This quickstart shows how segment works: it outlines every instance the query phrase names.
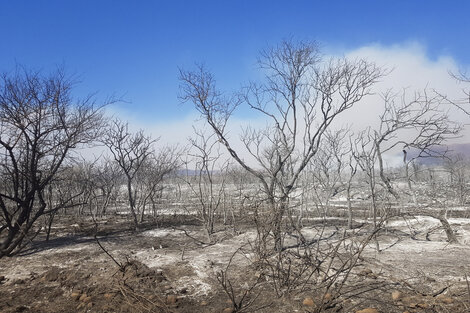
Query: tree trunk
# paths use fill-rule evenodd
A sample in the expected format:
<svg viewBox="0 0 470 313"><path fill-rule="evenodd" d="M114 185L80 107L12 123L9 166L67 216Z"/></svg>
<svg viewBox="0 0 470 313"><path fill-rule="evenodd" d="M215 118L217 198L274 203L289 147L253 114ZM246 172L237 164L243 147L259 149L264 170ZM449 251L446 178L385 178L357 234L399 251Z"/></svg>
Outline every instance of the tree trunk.
<svg viewBox="0 0 470 313"><path fill-rule="evenodd" d="M404 155L403 162L404 162L405 174L409 191L411 193L414 205L418 207L418 203L416 195L413 190L411 182L411 178L409 174L409 165L407 162L407 154L406 150L403 150Z"/></svg>
<svg viewBox="0 0 470 313"><path fill-rule="evenodd" d="M380 147L380 143L376 143L376 148L377 158L379 166L379 174L382 181L385 185L389 193L393 195L395 199L399 200L399 196L398 194L393 187L391 183L389 178L385 176L383 161L381 152Z"/></svg>
<svg viewBox="0 0 470 313"><path fill-rule="evenodd" d="M445 210L441 210L443 211L439 212L439 215L435 216L441 223L446 233L447 239L449 243L459 243L457 238L455 234L446 217L446 212Z"/></svg>
<svg viewBox="0 0 470 313"><path fill-rule="evenodd" d="M15 224L8 228L8 233L7 237L0 244L0 259L5 256L12 256L21 251L22 248L24 248L24 245L22 246L23 241L37 219L43 214L45 207L41 207L35 215L27 218L23 213Z"/></svg>
<svg viewBox="0 0 470 313"><path fill-rule="evenodd" d="M131 180L128 176L127 186L128 190L129 202L131 212L134 222L135 230L138 230L139 226L138 219L135 209L135 200L132 193L132 187Z"/></svg>
<svg viewBox="0 0 470 313"><path fill-rule="evenodd" d="M281 198L279 202L280 202L279 205L276 205L274 198L271 201L272 207L274 208L273 213L274 211L273 229L274 243L274 247L275 251L281 251L283 246L282 237L282 221L284 213L286 210L288 206L288 202L287 198Z"/></svg>
<svg viewBox="0 0 470 313"><path fill-rule="evenodd" d="M50 235L53 222L55 216L55 212L51 212L47 220L46 238L46 242L48 242L50 238Z"/></svg>
<svg viewBox="0 0 470 313"><path fill-rule="evenodd" d="M444 209L439 212L435 214L434 213L423 210L417 210L416 214L417 213L421 215L426 216L432 217L439 220L446 233L448 243L459 243L454 231L453 230L450 224L447 219L446 214L446 210Z"/></svg>
<svg viewBox="0 0 470 313"><path fill-rule="evenodd" d="M352 229L353 227L352 223L353 219L352 205L351 200L351 188L349 185L347 188L347 197L348 215L348 223L347 225L348 229Z"/></svg>

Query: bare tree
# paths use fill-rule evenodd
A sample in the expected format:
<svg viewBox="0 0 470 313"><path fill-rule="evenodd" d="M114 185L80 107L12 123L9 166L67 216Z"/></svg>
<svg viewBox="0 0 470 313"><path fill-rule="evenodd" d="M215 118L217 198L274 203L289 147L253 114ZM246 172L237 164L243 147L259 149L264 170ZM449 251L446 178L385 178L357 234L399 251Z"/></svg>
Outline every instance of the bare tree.
<svg viewBox="0 0 470 313"><path fill-rule="evenodd" d="M135 228L136 230L144 220L146 209L149 204L155 205L155 199L164 178L179 167L179 151L173 147L168 147L162 148L159 152L155 151L154 144L157 140L153 139L141 130L137 132L133 133L128 129L128 124L115 119L111 124L103 140L105 145L109 148L114 159L120 168L125 178L127 190L127 197Z"/></svg>
<svg viewBox="0 0 470 313"><path fill-rule="evenodd" d="M102 109L94 105L92 97L79 100L72 98L73 81L60 69L48 76L35 72L24 70L19 70L13 74L3 74L0 79L0 171L2 182L0 189L0 237L0 257L9 256L20 250L26 237L39 217L69 205L74 195L49 207L45 198L45 191L63 167L71 153L82 145L90 143L99 136L102 123Z"/></svg>
<svg viewBox="0 0 470 313"><path fill-rule="evenodd" d="M444 161L444 169L448 172L449 176L449 184L451 188L452 194L454 194L458 205L462 205L466 204L469 191L468 184L468 177L469 165L468 160L462 154L457 154L448 156Z"/></svg>
<svg viewBox="0 0 470 313"><path fill-rule="evenodd" d="M107 158L98 158L94 160L84 159L77 159L70 167L67 172L62 175L55 191L57 197L64 197L66 194L82 192L77 199L79 202L77 205L79 209L77 214L92 214L94 218L104 215L111 201L116 201L119 192L119 188L122 182L122 174L117 164L113 161Z"/></svg>
<svg viewBox="0 0 470 313"><path fill-rule="evenodd" d="M94 195L95 181L93 173L95 162L80 159L76 160L75 159L71 162L67 162L54 178L48 186L44 193L44 197L47 205L46 209L48 213L44 215L45 221L46 241L50 240L51 229L56 215L60 213L65 214L70 209L78 210L78 214L88 213L88 208L94 205L95 199ZM56 210L50 210L51 208L58 207L57 204L68 202L68 205Z"/></svg>
<svg viewBox="0 0 470 313"><path fill-rule="evenodd" d="M316 156L312 161L308 169L308 171L312 177L311 182L303 182L312 185L312 189L315 195L316 201L321 209L322 216L327 216L330 205L330 200L339 193L346 189L343 179L346 166L346 157L350 152L350 148L345 140L348 133L347 128L335 131L328 130L325 134Z"/></svg>
<svg viewBox="0 0 470 313"><path fill-rule="evenodd" d="M379 210L378 201L378 190L376 172L377 153L370 127L358 134L352 143L352 153L356 163L365 175L366 179L365 179L369 189L372 208L373 220L374 228L377 228L378 224L378 208Z"/></svg>
<svg viewBox="0 0 470 313"><path fill-rule="evenodd" d="M349 139L349 153L347 156L347 162L349 170L345 175L347 179L345 183L346 185L346 193L348 212L348 220L347 225L348 229L353 229L353 209L352 205L353 193L353 187L354 189L353 182L355 177L357 173L358 167L359 166L354 157L352 142L352 134L350 134Z"/></svg>
<svg viewBox="0 0 470 313"><path fill-rule="evenodd" d="M225 98L217 91L213 76L201 66L194 72L180 71L182 101L191 101L213 129L219 139L234 159L247 171L258 178L271 212L270 222L276 250L282 250L282 219L288 208L290 195L294 188L301 173L316 154L323 135L337 116L371 93L370 87L383 75L383 71L374 65L363 60L353 61L342 59L321 63L318 46L314 43L284 41L277 47L263 51L259 60L260 67L266 74L264 84L252 84L246 89L242 100L255 111L260 113L272 123L265 129L246 128L242 139L246 148L244 153L250 154L256 163L256 167L250 165L240 151L235 151L227 136L226 125L235 108L240 102Z"/></svg>
<svg viewBox="0 0 470 313"><path fill-rule="evenodd" d="M232 192L228 191L227 196L229 197L228 206L224 208L224 224L227 224L227 216L230 212L232 221L232 225L235 232L237 224L235 218L239 218L242 220L246 220L248 216L246 213L250 201L257 192L259 183L255 176L246 175L246 171L238 164L231 164L228 170L230 189L228 190L233 190Z"/></svg>
<svg viewBox="0 0 470 313"><path fill-rule="evenodd" d="M465 114L470 116L470 109L467 107L470 103L470 76L464 71L460 71L457 73L450 72L450 74L458 83L464 84L465 88L462 88L463 97L455 99L450 98L447 96L442 94L438 94L441 96L448 102L457 108Z"/></svg>
<svg viewBox="0 0 470 313"><path fill-rule="evenodd" d="M419 205L413 190L409 168L414 160L427 157L442 157L447 152L442 147L446 140L453 138L460 132L461 126L450 119L446 111L441 108L445 98L435 92L429 93L425 90L421 93L414 93L410 98L405 91L400 95L389 92L383 95L384 105L384 110L380 116L380 123L377 129L369 128L360 134L356 142L355 157L357 162L368 178L372 200L374 224L377 225L378 203L377 195L381 187L378 183L396 200L402 200L403 196L393 184L393 180L386 172L383 159L385 153L402 148L404 155L403 159L406 179L409 192L413 199L414 205L413 212L438 218L445 228L449 225L443 213L435 214L428 209L429 204ZM392 204L384 205L383 218L389 215ZM454 237L448 239L454 242Z"/></svg>
<svg viewBox="0 0 470 313"><path fill-rule="evenodd" d="M226 186L228 177L227 172L229 164L228 160L224 160L219 148L219 141L214 133L207 135L204 131L194 128L195 137L189 139L192 148L189 154L192 158L186 162L187 170L186 177L183 177L193 196L197 199L198 205L197 211L199 218L203 223L209 239L214 232L214 226L217 213L224 203ZM189 173L189 164L194 166L194 174Z"/></svg>
<svg viewBox="0 0 470 313"><path fill-rule="evenodd" d="M167 176L175 171L180 166L179 157L179 151L174 147L165 147L149 157L144 163L141 168L137 173L135 181L134 199L136 211L140 213L140 218L139 222L142 223L146 214L148 205L152 205L154 213L155 211L156 200L159 196L163 189L162 183Z"/></svg>
<svg viewBox="0 0 470 313"><path fill-rule="evenodd" d="M148 160L152 158L154 151L153 145L155 140L148 136L141 130L135 133L130 132L128 128L128 124L115 119L110 125L103 140L105 145L108 147L118 165L121 169L125 177L129 204L134 223L135 228L138 229L139 223L137 208L137 190L135 185L136 181L136 177Z"/></svg>
<svg viewBox="0 0 470 313"><path fill-rule="evenodd" d="M412 150L413 156L404 159L408 182L409 182L408 168L411 162L417 158L430 157L439 157L443 155L443 150L438 148L447 140L456 136L462 130L461 126L450 119L446 112L441 109L443 102L443 98L439 95L435 93L429 94L426 90L421 93L416 93L409 99L405 91L399 96L390 92L386 93L383 97L384 101L384 110L380 117L380 128L374 131L374 143L377 155L380 177L387 189L394 197L398 199L399 195L395 190L392 185L389 178L385 175L382 155L398 146L402 146L406 155L406 150ZM412 188L410 182L408 187Z"/></svg>
<svg viewBox="0 0 470 313"><path fill-rule="evenodd" d="M95 182L98 194L99 202L99 206L96 213L100 215L105 215L110 204L114 201L114 205L116 200L119 193L119 188L122 181L122 174L118 165L112 160L108 158L104 158L96 167L95 172Z"/></svg>

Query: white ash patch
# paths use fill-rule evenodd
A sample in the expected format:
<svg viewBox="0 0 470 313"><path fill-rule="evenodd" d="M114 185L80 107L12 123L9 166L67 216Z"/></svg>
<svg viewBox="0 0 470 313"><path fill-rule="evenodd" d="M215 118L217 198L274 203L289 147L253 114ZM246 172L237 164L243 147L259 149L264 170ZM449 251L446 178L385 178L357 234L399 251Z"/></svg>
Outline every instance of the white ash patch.
<svg viewBox="0 0 470 313"><path fill-rule="evenodd" d="M143 236L152 237L165 237L170 235L175 236L177 236L184 233L184 232L180 230L165 228L161 228L163 229L159 229L149 230L142 233Z"/></svg>
<svg viewBox="0 0 470 313"><path fill-rule="evenodd" d="M136 258L151 268L163 268L173 266L181 267L186 266L190 268L193 274L180 277L173 283L180 288L187 288L191 296L200 296L209 294L212 289L212 284L218 271L225 268L233 254L242 246L246 245L249 240L253 240L256 236L255 232L248 232L206 247L201 249L187 250L183 251L183 246L180 250L172 249L148 249L137 251L134 255ZM159 237L169 235L176 235L185 236L182 231L175 231L171 229L158 229L145 232L149 235ZM237 266L244 263L249 264L249 255L237 257Z"/></svg>

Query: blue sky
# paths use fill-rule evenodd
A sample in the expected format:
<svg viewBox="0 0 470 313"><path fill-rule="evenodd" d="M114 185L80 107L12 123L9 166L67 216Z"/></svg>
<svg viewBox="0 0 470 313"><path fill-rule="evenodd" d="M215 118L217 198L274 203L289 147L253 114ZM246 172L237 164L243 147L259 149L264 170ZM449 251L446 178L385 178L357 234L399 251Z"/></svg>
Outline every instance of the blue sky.
<svg viewBox="0 0 470 313"><path fill-rule="evenodd" d="M386 47L406 43L417 43L424 48L426 56L431 60L447 55L466 68L470 63L469 17L470 1L437 1L423 0L365 1L361 0L325 1L222 1L104 1L0 0L0 72L11 70L18 64L47 71L63 63L69 72L77 74L82 81L76 92L81 93L96 91L103 97L111 94L122 95L130 102L116 105L121 110L128 111L143 121L161 121L177 119L189 111L190 106L180 106L177 98L178 88L178 67L189 67L196 62L204 62L215 74L220 85L227 90L235 88L254 75L256 57L259 50L288 37L319 41L324 48L325 53L340 53L372 44Z"/></svg>

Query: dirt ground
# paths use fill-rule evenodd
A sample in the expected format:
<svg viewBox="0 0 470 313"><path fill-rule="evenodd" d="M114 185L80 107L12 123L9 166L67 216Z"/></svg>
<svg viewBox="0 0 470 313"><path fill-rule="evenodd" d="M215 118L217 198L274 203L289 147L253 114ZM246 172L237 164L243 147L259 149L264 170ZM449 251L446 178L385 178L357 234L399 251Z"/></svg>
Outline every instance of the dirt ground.
<svg viewBox="0 0 470 313"><path fill-rule="evenodd" d="M134 232L125 216L116 215L101 219L98 234L99 242L115 260L104 252L93 237L95 223L89 218L61 217L55 224L51 238L47 243L42 236L37 237L30 247L18 256L0 259L0 312L234 312L230 301L217 278L220 271L225 269L237 249L244 246L254 238L256 232L248 226L239 228L236 232L229 228L219 227L214 244L202 244L207 239L197 222L186 216L169 216L145 224L140 231ZM461 243L450 245L445 242L445 235L436 222L425 217L408 220L398 219L390 222L379 237L380 253L373 243L365 249L361 260L350 279L352 285L360 286L355 297L343 298L341 303L326 310L332 312L470 312L470 290L466 280L466 273L470 273L470 219L451 219ZM259 289L246 300L253 303L243 312L314 312L318 297L307 291L279 299L267 286L261 284ZM236 295L242 295L247 286L256 276L251 255L241 253L231 262L230 279ZM306 232L315 232L315 227L306 225Z"/></svg>

